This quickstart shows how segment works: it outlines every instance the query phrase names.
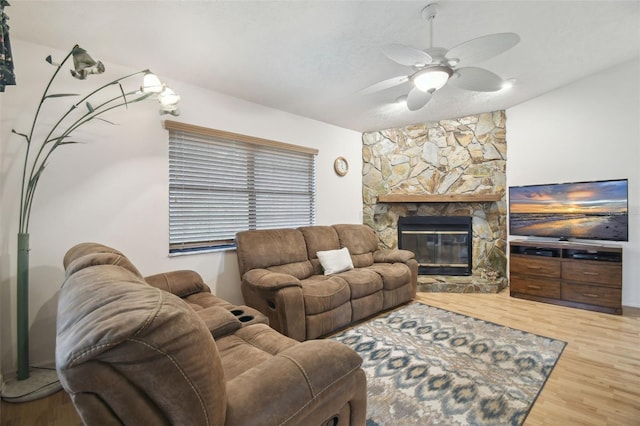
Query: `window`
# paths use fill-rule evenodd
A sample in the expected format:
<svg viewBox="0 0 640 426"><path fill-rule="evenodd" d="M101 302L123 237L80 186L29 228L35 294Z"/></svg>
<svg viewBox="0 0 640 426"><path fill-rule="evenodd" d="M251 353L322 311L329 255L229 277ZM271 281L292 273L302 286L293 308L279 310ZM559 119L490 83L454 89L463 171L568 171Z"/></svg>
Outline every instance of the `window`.
<svg viewBox="0 0 640 426"><path fill-rule="evenodd" d="M182 253L217 248L233 247L236 232L245 230L303 226L315 224L316 176L316 162L317 150L313 149L180 123L167 120L164 127L169 131L169 221L170 253Z"/></svg>

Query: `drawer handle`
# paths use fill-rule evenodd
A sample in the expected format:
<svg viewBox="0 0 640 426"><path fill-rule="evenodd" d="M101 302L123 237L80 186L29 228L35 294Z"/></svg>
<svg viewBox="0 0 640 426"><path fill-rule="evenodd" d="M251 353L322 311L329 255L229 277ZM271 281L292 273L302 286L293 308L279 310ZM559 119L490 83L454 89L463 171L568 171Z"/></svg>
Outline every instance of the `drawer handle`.
<svg viewBox="0 0 640 426"><path fill-rule="evenodd" d="M540 290L541 288L541 286L533 285L528 285L527 288L535 290Z"/></svg>
<svg viewBox="0 0 640 426"><path fill-rule="evenodd" d="M538 266L534 266L528 265L527 268L530 269L538 270L542 269L542 268Z"/></svg>
<svg viewBox="0 0 640 426"><path fill-rule="evenodd" d="M583 296L593 298L598 298L600 297L596 294L588 293L583 293Z"/></svg>
<svg viewBox="0 0 640 426"><path fill-rule="evenodd" d="M583 272L584 275L596 276L600 275L600 274L596 272L584 271Z"/></svg>

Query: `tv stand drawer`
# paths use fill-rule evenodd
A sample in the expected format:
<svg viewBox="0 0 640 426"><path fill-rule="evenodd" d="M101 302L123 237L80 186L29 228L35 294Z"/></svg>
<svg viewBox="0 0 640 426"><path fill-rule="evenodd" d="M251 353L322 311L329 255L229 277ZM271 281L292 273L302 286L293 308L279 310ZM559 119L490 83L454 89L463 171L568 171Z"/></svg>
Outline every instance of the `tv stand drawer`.
<svg viewBox="0 0 640 426"><path fill-rule="evenodd" d="M552 278L559 278L561 275L561 264L559 259L521 255L517 255L513 254L511 257L510 271L512 274L516 274L540 276Z"/></svg>
<svg viewBox="0 0 640 426"><path fill-rule="evenodd" d="M567 283L563 282L561 287L563 300L594 305L603 306L614 308L621 308L621 289L613 289L608 287L604 287L571 283Z"/></svg>
<svg viewBox="0 0 640 426"><path fill-rule="evenodd" d="M622 281L622 269L620 264L601 262L596 262L573 260L565 260L562 265L562 278L566 280L600 284L620 288Z"/></svg>
<svg viewBox="0 0 640 426"><path fill-rule="evenodd" d="M528 277L511 276L510 289L511 293L519 293L548 298L557 299L561 297L561 292L560 281L544 279L536 279Z"/></svg>

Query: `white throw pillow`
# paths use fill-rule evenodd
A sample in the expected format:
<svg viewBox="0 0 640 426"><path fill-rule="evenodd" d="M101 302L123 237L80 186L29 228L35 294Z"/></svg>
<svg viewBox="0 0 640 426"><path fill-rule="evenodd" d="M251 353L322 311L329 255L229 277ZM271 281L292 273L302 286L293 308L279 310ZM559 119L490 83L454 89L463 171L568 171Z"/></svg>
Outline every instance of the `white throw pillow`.
<svg viewBox="0 0 640 426"><path fill-rule="evenodd" d="M325 275L333 274L349 270L354 268L348 249L345 247L338 250L318 251L316 254L324 270Z"/></svg>

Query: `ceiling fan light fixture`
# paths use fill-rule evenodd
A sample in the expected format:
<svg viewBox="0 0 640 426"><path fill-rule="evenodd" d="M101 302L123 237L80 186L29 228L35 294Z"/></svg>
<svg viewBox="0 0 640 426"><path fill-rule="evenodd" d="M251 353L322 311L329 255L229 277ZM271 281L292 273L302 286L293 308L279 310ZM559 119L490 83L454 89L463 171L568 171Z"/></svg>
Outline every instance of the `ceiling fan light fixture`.
<svg viewBox="0 0 640 426"><path fill-rule="evenodd" d="M395 103L402 106L406 106L407 104L407 95L401 95L403 96L399 96L395 101Z"/></svg>
<svg viewBox="0 0 640 426"><path fill-rule="evenodd" d="M431 66L419 71L412 76L412 80L416 88L424 92L433 92L442 88L453 74L452 69L448 67L439 65L437 66Z"/></svg>
<svg viewBox="0 0 640 426"><path fill-rule="evenodd" d="M507 79L502 83L501 90L507 90L512 89L515 83L515 79Z"/></svg>

